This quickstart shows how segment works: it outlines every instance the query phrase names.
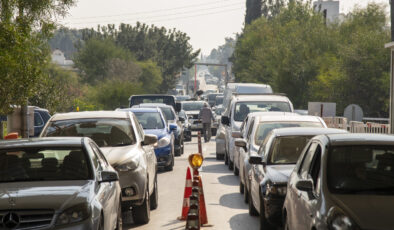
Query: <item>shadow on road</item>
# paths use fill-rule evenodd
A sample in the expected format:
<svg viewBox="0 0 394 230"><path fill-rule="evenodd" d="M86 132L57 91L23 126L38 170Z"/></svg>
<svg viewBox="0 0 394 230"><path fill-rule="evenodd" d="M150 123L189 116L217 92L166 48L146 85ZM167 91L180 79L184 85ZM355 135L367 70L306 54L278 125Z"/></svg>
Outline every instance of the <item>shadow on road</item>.
<svg viewBox="0 0 394 230"><path fill-rule="evenodd" d="M230 208L235 209L247 209L247 207L245 203L243 202L242 197L240 194L241 193L229 193L231 194L226 194L221 196L219 201L220 205Z"/></svg>
<svg viewBox="0 0 394 230"><path fill-rule="evenodd" d="M232 217L231 218L229 221L230 225L230 228L233 230L246 230L244 229L253 230L258 230L259 228L258 218L256 217L252 217L247 213L242 213L244 214L239 214ZM245 226L245 220L250 220L247 226Z"/></svg>
<svg viewBox="0 0 394 230"><path fill-rule="evenodd" d="M222 165L209 165L207 166L202 166L202 172L205 173L230 173L229 170L224 167L219 167Z"/></svg>
<svg viewBox="0 0 394 230"><path fill-rule="evenodd" d="M219 177L218 179L221 184L232 186L237 186L239 185L239 181L235 176L231 174L232 175L227 175ZM228 170L227 171L228 173Z"/></svg>

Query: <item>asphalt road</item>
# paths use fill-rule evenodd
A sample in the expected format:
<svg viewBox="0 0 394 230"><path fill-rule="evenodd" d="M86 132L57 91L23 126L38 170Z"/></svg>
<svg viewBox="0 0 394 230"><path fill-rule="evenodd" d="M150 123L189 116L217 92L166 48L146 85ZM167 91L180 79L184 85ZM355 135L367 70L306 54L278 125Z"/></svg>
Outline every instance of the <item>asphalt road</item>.
<svg viewBox="0 0 394 230"><path fill-rule="evenodd" d="M200 174L202 177L209 224L201 229L224 230L228 229L237 230L254 230L259 228L258 218L249 216L248 211L248 206L243 202L243 198L239 191L239 179L224 165L223 161L217 161L215 157L215 144L214 140L208 143L203 143L203 148L204 162ZM193 141L185 144L185 153L180 157L176 157L175 166L173 172L160 172L158 178L159 200L159 207L155 210L151 211L151 219L148 224L139 226L133 224L130 215L125 216L124 229L149 230L177 230L184 229L187 222L176 220L181 214L186 174L186 169L188 165L187 158L189 154L197 152L197 138L193 136Z"/></svg>

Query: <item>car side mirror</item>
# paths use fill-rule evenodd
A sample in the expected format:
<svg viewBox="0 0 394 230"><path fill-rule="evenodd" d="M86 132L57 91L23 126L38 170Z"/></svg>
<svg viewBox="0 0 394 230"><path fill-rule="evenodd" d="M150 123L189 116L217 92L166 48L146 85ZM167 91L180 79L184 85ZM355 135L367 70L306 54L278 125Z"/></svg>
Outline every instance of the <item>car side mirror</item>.
<svg viewBox="0 0 394 230"><path fill-rule="evenodd" d="M100 176L101 176L101 180L99 181L100 183L107 182L114 182L119 180L118 173L113 171L101 171Z"/></svg>
<svg viewBox="0 0 394 230"><path fill-rule="evenodd" d="M144 139L142 143L144 146L147 145L151 145L156 144L158 140L156 135L145 134L144 137Z"/></svg>
<svg viewBox="0 0 394 230"><path fill-rule="evenodd" d="M230 124L230 122L229 117L225 116L222 116L221 118L221 122L224 126L225 125L229 126Z"/></svg>
<svg viewBox="0 0 394 230"><path fill-rule="evenodd" d="M241 138L236 138L234 144L236 145L234 146L245 148L247 144L245 140Z"/></svg>
<svg viewBox="0 0 394 230"><path fill-rule="evenodd" d="M174 131L177 130L177 125L173 124L170 124L169 127L170 131Z"/></svg>
<svg viewBox="0 0 394 230"><path fill-rule="evenodd" d="M179 121L183 123L184 121L185 123L185 118L181 117L177 118L179 119Z"/></svg>
<svg viewBox="0 0 394 230"><path fill-rule="evenodd" d="M256 156L250 156L249 159L249 163L253 165L264 165L263 158L262 156L258 156L254 155Z"/></svg>
<svg viewBox="0 0 394 230"><path fill-rule="evenodd" d="M235 138L242 138L242 133L239 131L233 131L232 133L232 137Z"/></svg>
<svg viewBox="0 0 394 230"><path fill-rule="evenodd" d="M295 185L298 190L306 192L312 192L313 190L313 181L309 179L305 180L301 180L297 181L296 185Z"/></svg>

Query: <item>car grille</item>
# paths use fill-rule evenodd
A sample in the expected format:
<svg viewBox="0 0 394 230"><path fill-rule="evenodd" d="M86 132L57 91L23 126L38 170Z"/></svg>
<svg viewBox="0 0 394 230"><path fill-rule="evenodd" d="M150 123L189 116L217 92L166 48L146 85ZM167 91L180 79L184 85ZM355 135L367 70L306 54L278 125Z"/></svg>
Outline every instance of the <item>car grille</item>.
<svg viewBox="0 0 394 230"><path fill-rule="evenodd" d="M20 230L41 229L48 227L51 224L54 214L53 210L0 210L0 229L8 229L8 228ZM16 227L12 227L14 223ZM11 224L8 227L7 224ZM11 222L9 221L11 218Z"/></svg>

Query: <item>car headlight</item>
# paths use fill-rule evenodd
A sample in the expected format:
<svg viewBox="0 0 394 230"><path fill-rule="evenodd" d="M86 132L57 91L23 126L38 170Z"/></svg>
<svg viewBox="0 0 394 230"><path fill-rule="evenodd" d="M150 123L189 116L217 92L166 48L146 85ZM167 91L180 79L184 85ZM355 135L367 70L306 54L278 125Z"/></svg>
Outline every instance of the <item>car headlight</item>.
<svg viewBox="0 0 394 230"><path fill-rule="evenodd" d="M277 185L267 184L266 191L266 195L274 195L285 196L287 191L287 186L279 185Z"/></svg>
<svg viewBox="0 0 394 230"><path fill-rule="evenodd" d="M56 224L57 225L63 225L70 224L82 221L88 218L90 214L90 210L88 204L80 204L67 209L60 214L57 219Z"/></svg>
<svg viewBox="0 0 394 230"><path fill-rule="evenodd" d="M170 139L168 137L164 137L159 140L156 148L159 148L164 147L170 144Z"/></svg>
<svg viewBox="0 0 394 230"><path fill-rule="evenodd" d="M353 221L341 211L340 212L337 208L333 208L329 211L328 216L329 216L328 221L329 229L332 230L358 230L359 228L355 225Z"/></svg>

